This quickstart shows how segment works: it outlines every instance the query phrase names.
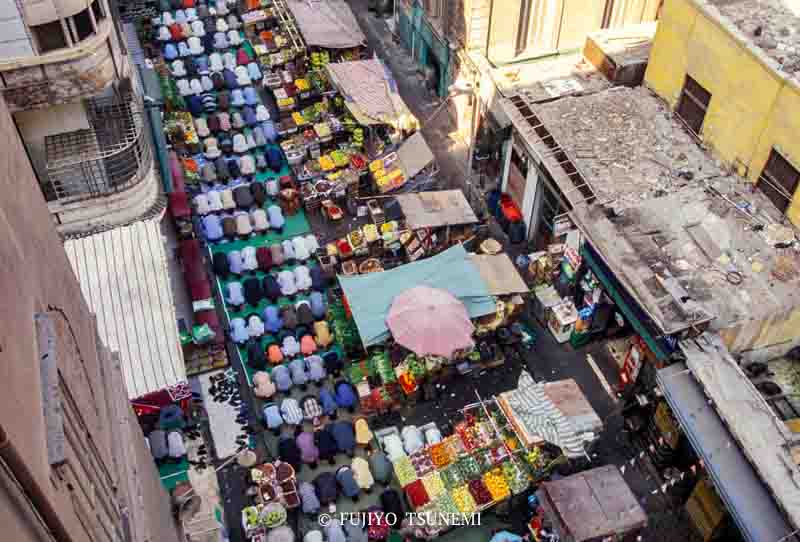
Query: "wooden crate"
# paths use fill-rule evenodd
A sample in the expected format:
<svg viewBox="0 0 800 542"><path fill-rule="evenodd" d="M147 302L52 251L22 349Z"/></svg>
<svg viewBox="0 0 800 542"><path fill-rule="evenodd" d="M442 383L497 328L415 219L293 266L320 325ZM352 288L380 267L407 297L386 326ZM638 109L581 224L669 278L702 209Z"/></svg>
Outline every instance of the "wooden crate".
<svg viewBox="0 0 800 542"><path fill-rule="evenodd" d="M724 523L726 514L725 508L715 491L711 483L707 478L698 482L686 504L686 510L691 519L694 526L705 542L712 540L718 535Z"/></svg>

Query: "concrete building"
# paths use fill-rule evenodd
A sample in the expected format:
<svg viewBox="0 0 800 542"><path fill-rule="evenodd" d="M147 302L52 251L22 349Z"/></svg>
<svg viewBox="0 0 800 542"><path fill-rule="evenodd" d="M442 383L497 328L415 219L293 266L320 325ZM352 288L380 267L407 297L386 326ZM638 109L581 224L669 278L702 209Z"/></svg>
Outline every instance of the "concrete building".
<svg viewBox="0 0 800 542"><path fill-rule="evenodd" d="M447 86L458 78L464 53L476 53L496 66L515 63L581 49L588 34L603 29L613 29L656 19L661 0L595 0L590 2L565 0L404 0L398 4L398 27L401 40L421 66L429 71L431 84L443 98L447 94Z"/></svg>
<svg viewBox="0 0 800 542"><path fill-rule="evenodd" d="M39 185L60 230L68 235L130 222L164 205L160 198L158 177L154 174L153 157L140 94L135 81L136 73L128 59L127 47L117 20L113 17L107 0L55 0L14 2L7 0L0 7L0 90L7 104L34 168Z"/></svg>
<svg viewBox="0 0 800 542"><path fill-rule="evenodd" d="M666 0L646 75L646 84L664 99L693 132L721 159L758 188L796 225L800 225L800 145L796 136L800 129L800 39L797 29L800 24L800 7L788 0Z"/></svg>
<svg viewBox="0 0 800 542"><path fill-rule="evenodd" d="M4 262L0 282L4 296L0 318L0 361L4 393L0 394L0 514L4 540L19 542L45 541L74 542L98 541L175 542L179 540L169 503L125 391L118 357L101 343L94 321L51 220L32 169L5 103L0 99L0 139L4 148L0 184L4 195L0 204L0 215L6 236L0 247L0 260Z"/></svg>
<svg viewBox="0 0 800 542"><path fill-rule="evenodd" d="M537 102L520 95L503 101L514 128L516 149L531 172L525 177L529 187L533 182L534 202L545 192L580 231L582 260L653 355L654 364L667 365L677 357L683 360L658 371L658 382L682 430L704 465L744 540L790 540L798 525L800 439L790 429L798 412L784 413L770 396L740 368L781 355L800 343L800 261L795 250L782 248L794 239L795 231L781 224L781 215L768 198L707 153L662 100L643 87L614 87ZM581 81L590 90L590 79Z"/></svg>

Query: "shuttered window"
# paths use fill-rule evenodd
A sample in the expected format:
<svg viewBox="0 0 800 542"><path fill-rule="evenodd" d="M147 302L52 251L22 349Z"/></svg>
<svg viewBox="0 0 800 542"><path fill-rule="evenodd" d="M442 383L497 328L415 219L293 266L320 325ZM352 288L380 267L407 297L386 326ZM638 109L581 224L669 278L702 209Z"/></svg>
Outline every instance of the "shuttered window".
<svg viewBox="0 0 800 542"><path fill-rule="evenodd" d="M773 203L783 214L786 211L790 204L800 182L800 173L790 162L774 149L773 149L758 181L758 187Z"/></svg>
<svg viewBox="0 0 800 542"><path fill-rule="evenodd" d="M700 134L703 123L711 98L711 94L692 78L687 75L678 106L677 111L678 116L682 119L695 134Z"/></svg>

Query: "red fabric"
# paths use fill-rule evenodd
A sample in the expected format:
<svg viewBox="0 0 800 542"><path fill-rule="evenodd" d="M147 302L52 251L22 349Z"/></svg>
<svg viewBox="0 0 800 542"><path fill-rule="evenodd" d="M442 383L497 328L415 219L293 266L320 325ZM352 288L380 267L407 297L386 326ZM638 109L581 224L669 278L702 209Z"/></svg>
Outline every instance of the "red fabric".
<svg viewBox="0 0 800 542"><path fill-rule="evenodd" d="M419 479L404 487L404 489L412 506L416 509L423 506L428 503L430 499L424 486L422 480Z"/></svg>
<svg viewBox="0 0 800 542"><path fill-rule="evenodd" d="M172 178L173 190L177 192L181 192L185 191L184 168L175 151L170 151L169 156L169 166Z"/></svg>
<svg viewBox="0 0 800 542"><path fill-rule="evenodd" d="M250 61L250 59L246 52L244 48L240 48L237 52L236 58L237 60L237 64L246 66Z"/></svg>
<svg viewBox="0 0 800 542"><path fill-rule="evenodd" d="M189 205L188 196L185 192L173 192L169 194L169 208L173 218L178 219L178 218L187 219L191 216L191 210Z"/></svg>
<svg viewBox="0 0 800 542"><path fill-rule="evenodd" d="M500 200L500 207L505 218L511 222L518 222L522 220L522 213L517 205L508 194L502 194Z"/></svg>
<svg viewBox="0 0 800 542"><path fill-rule="evenodd" d="M193 8L195 7L195 0L182 0L182 5L184 9Z"/></svg>
<svg viewBox="0 0 800 542"><path fill-rule="evenodd" d="M206 280L197 281L188 283L189 290L192 301L199 301L208 299L212 297L212 293L210 283Z"/></svg>
<svg viewBox="0 0 800 542"><path fill-rule="evenodd" d="M259 269L264 272L268 272L272 266L272 262L271 253L268 247L259 247L256 251L256 257Z"/></svg>
<svg viewBox="0 0 800 542"><path fill-rule="evenodd" d="M179 253L186 282L190 285L202 282L208 282L206 271L202 261L200 245L198 239L182 240L179 245Z"/></svg>

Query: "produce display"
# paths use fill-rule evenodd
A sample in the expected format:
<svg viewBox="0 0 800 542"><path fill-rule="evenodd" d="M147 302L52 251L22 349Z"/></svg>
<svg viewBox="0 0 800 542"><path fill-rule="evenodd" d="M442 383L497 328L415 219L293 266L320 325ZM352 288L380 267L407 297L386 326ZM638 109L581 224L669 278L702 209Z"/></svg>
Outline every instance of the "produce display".
<svg viewBox="0 0 800 542"><path fill-rule="evenodd" d="M510 495L510 489L505 477L501 468L497 468L493 469L484 475L483 480L490 493L493 500L502 500Z"/></svg>
<svg viewBox="0 0 800 542"><path fill-rule="evenodd" d="M461 471L458 465L454 463L446 467L440 471L441 478L444 484L447 489L453 489L462 485L467 481L461 472Z"/></svg>
<svg viewBox="0 0 800 542"><path fill-rule="evenodd" d="M422 480L417 480L404 487L404 489L411 505L416 509L422 507L430 501L430 498L426 490Z"/></svg>
<svg viewBox="0 0 800 542"><path fill-rule="evenodd" d="M394 471L400 485L404 487L418 479L417 472L411 460L408 456L403 456L393 463Z"/></svg>
<svg viewBox="0 0 800 542"><path fill-rule="evenodd" d="M458 461L458 466L463 478L467 480L473 480L481 477L482 473L481 467L477 460L471 455L462 457Z"/></svg>
<svg viewBox="0 0 800 542"><path fill-rule="evenodd" d="M430 446L429 450L432 462L436 467L440 469L451 463L452 458L444 442L440 442Z"/></svg>
<svg viewBox="0 0 800 542"><path fill-rule="evenodd" d="M528 475L524 473L511 461L507 461L502 464L502 468L503 474L510 489L513 494L519 494L525 491L529 485L529 480Z"/></svg>
<svg viewBox="0 0 800 542"><path fill-rule="evenodd" d="M474 499L471 494L467 485L462 485L452 491L451 495L454 502L459 511L464 514L471 514L477 510L477 506Z"/></svg>
<svg viewBox="0 0 800 542"><path fill-rule="evenodd" d="M468 487L469 491L477 505L482 507L490 503L494 500L492 495L487 487L481 479L477 479L469 482Z"/></svg>
<svg viewBox="0 0 800 542"><path fill-rule="evenodd" d="M422 477L434 471L435 467L427 450L423 450L409 456L414 467L418 477Z"/></svg>
<svg viewBox="0 0 800 542"><path fill-rule="evenodd" d="M450 505L454 505L460 513L468 513L485 508L525 491L529 486L531 477L523 457L512 456L508 448L518 449L520 445L509 425L487 409L476 413L466 412L464 420L456 424L454 434L444 438L441 442L430 444L420 451L409 456L403 456L395 465L395 472L404 487L414 485L408 493L410 501L412 492L419 491L420 484L431 502L425 505L425 509L437 512L451 512ZM410 356L403 363L410 364L416 360ZM401 373L400 382L406 376L411 374ZM414 504L415 511L423 511Z"/></svg>
<svg viewBox="0 0 800 542"><path fill-rule="evenodd" d="M446 489L438 471L435 471L422 478L423 484L429 496L434 499L446 493Z"/></svg>

